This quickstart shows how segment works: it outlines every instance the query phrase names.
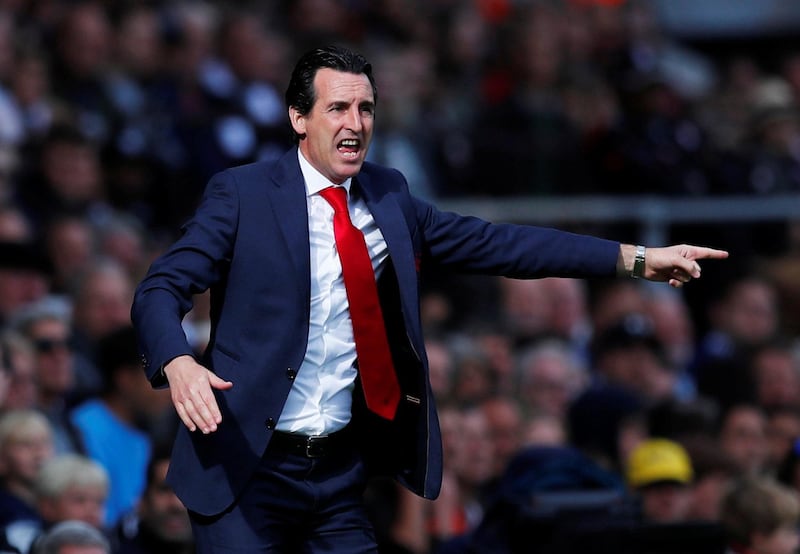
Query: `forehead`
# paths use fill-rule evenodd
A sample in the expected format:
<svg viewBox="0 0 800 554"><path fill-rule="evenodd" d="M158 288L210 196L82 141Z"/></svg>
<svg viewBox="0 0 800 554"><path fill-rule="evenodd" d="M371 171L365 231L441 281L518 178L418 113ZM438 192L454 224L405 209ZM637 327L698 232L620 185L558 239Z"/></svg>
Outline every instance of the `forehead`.
<svg viewBox="0 0 800 554"><path fill-rule="evenodd" d="M322 67L315 75L314 84L316 95L319 100L331 101L360 100L374 101L372 86L367 76L363 73L357 74Z"/></svg>

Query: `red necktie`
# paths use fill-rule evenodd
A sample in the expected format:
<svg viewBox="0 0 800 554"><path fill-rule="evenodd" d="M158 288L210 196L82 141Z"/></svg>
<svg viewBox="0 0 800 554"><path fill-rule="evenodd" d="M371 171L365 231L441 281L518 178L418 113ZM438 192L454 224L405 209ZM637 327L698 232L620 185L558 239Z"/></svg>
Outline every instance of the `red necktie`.
<svg viewBox="0 0 800 554"><path fill-rule="evenodd" d="M394 418L400 398L400 389L393 365L378 295L374 272L363 234L351 222L347 205L346 190L341 187L330 187L320 191L320 195L331 204L334 210L333 224L335 240L341 263L352 323L360 376L367 407L378 415L390 420Z"/></svg>

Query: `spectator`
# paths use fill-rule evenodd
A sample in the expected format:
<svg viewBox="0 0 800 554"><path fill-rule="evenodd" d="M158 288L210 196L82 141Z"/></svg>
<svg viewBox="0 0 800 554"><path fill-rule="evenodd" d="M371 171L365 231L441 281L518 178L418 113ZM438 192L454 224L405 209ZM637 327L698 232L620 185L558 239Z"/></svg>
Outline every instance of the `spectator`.
<svg viewBox="0 0 800 554"><path fill-rule="evenodd" d="M670 365L676 369L682 376L688 369L693 357L696 344L694 324L685 297L674 291L664 291L653 289L647 297L645 308L645 312L653 323L656 336L663 346ZM689 391L683 397L692 396L694 391ZM685 379L691 379L690 375Z"/></svg>
<svg viewBox="0 0 800 554"><path fill-rule="evenodd" d="M157 451L147 466L147 481L144 493L134 512L124 519L117 528L118 536L117 554L192 554L194 550L193 538L188 514L186 509L166 482L166 475L170 460L168 456Z"/></svg>
<svg viewBox="0 0 800 554"><path fill-rule="evenodd" d="M800 366L791 344L786 341L774 340L754 350L749 365L749 371L755 387L755 401L758 405L766 410L786 408L800 405Z"/></svg>
<svg viewBox="0 0 800 554"><path fill-rule="evenodd" d="M137 219L129 217L119 216L110 219L103 226L100 233L99 248L102 256L114 260L120 264L132 280L139 280L146 269L146 236L145 229Z"/></svg>
<svg viewBox="0 0 800 554"><path fill-rule="evenodd" d="M45 415L54 429L56 453L73 452L83 452L83 446L79 435L67 416L76 386L76 356L72 349L70 342L71 334L70 321L63 307L57 303L44 301L27 307L18 317L16 328L33 344L35 351L35 374L37 393L35 407Z"/></svg>
<svg viewBox="0 0 800 554"><path fill-rule="evenodd" d="M795 405L767 410L767 423L766 432L769 452L768 463L770 471L776 470L787 459L794 447L795 442L800 436L800 407Z"/></svg>
<svg viewBox="0 0 800 554"><path fill-rule="evenodd" d="M499 284L500 288L501 314L507 333L510 334L515 344L525 344L547 335L550 331L548 327L550 314L548 291L544 280L526 280L499 278Z"/></svg>
<svg viewBox="0 0 800 554"><path fill-rule="evenodd" d="M441 495L432 503L430 520L428 524L433 540L437 542L463 534L478 524L482 516L487 492L486 486L493 476L494 462L493 444L490 437L489 423L485 414L479 407L466 407L446 406L441 410L444 454L448 469L445 473Z"/></svg>
<svg viewBox="0 0 800 554"><path fill-rule="evenodd" d="M563 418L559 418L546 414L540 413L531 415L526 419L525 426L521 439L524 446L567 446L569 442L567 437L566 424Z"/></svg>
<svg viewBox="0 0 800 554"><path fill-rule="evenodd" d="M726 287L712 303L709 309L711 327L701 340L693 367L693 371L698 384L698 392L718 400L724 408L738 402L755 400L752 376L748 369L749 360L755 349L775 338L780 328L777 291L767 279L757 275L747 275L736 279Z"/></svg>
<svg viewBox="0 0 800 554"><path fill-rule="evenodd" d="M725 497L722 505L721 520L727 534L730 554L795 554L798 544L798 536L797 523L800 516L800 503L796 493L767 477L755 477L751 476L738 481Z"/></svg>
<svg viewBox="0 0 800 554"><path fill-rule="evenodd" d="M434 196L436 176L433 172L434 135L431 131L419 132L430 127L421 123L428 117L427 105L433 92L434 74L434 60L429 49L413 43L383 49L374 63L376 69L375 76L378 87L382 92L381 96L382 124L375 132L368 157L369 161L397 168L407 177L412 193L421 198L430 199Z"/></svg>
<svg viewBox="0 0 800 554"><path fill-rule="evenodd" d="M750 171L747 176L746 191L757 194L765 194L800 190L800 180L797 176L797 172L800 167L793 149L796 142L800 137L800 108L789 83L779 76L771 76L764 79L756 86L749 111L751 124L746 137Z"/></svg>
<svg viewBox="0 0 800 554"><path fill-rule="evenodd" d="M78 123L81 134L97 144L103 144L113 139L113 125L117 115L113 109L114 105L109 97L108 76L112 51L112 31L108 15L102 4L85 1L78 3L69 10L62 11L56 23L53 52L53 93L67 105L70 113Z"/></svg>
<svg viewBox="0 0 800 554"><path fill-rule="evenodd" d="M488 420L483 411L476 407L461 410L458 446L456 456L453 462L453 467L458 483L460 509L463 514L467 529L472 528L479 522L483 515L486 487L493 475L495 454L493 448Z"/></svg>
<svg viewBox="0 0 800 554"><path fill-rule="evenodd" d="M109 542L101 532L85 522L69 520L58 524L43 534L33 546L31 554L112 554Z"/></svg>
<svg viewBox="0 0 800 554"><path fill-rule="evenodd" d="M0 198L0 240L14 242L23 242L32 240L34 237L34 232L31 224L23 212L14 205L10 203L4 203Z"/></svg>
<svg viewBox="0 0 800 554"><path fill-rule="evenodd" d="M769 453L766 433L767 423L765 414L759 407L749 404L737 404L724 413L721 419L719 435L719 443L722 451L729 455L743 473L754 475L763 474L768 468Z"/></svg>
<svg viewBox="0 0 800 554"><path fill-rule="evenodd" d="M587 389L570 404L567 414L567 435L570 445L581 451L606 470L623 474L625 462L633 449L647 436L644 407L640 399L626 389L608 384L597 384Z"/></svg>
<svg viewBox="0 0 800 554"><path fill-rule="evenodd" d="M453 400L464 405L471 405L478 404L498 390L498 377L493 368L486 352L481 349L479 345L471 340L467 339L451 343L453 347L455 365L452 377L451 395Z"/></svg>
<svg viewBox="0 0 800 554"><path fill-rule="evenodd" d="M7 393L4 400L0 406L1 410L32 409L36 406L37 394L37 387L35 375L35 353L33 345L28 339L14 329L8 329L0 335L0 344L3 352L4 362L9 372L9 380Z"/></svg>
<svg viewBox="0 0 800 554"><path fill-rule="evenodd" d="M688 401L677 399L671 399L648 408L647 419L648 428L651 435L668 438L684 444L688 441L694 441L715 442L719 426L720 413L716 403L706 398L696 398Z"/></svg>
<svg viewBox="0 0 800 554"><path fill-rule="evenodd" d="M716 441L696 438L686 442L685 447L689 454L694 472L694 477L691 487L691 505L689 511L689 517L692 521L705 522L719 522L721 516L722 500L725 494L737 478L741 477L741 471L733 459L720 449Z"/></svg>
<svg viewBox="0 0 800 554"><path fill-rule="evenodd" d="M0 418L0 476L2 483L0 490L0 529L2 529L2 542L25 553L30 543L38 534L42 526L42 519L36 503L36 479L42 467L53 455L53 440L51 427L45 417L35 411L30 410L9 411Z"/></svg>
<svg viewBox="0 0 800 554"><path fill-rule="evenodd" d="M130 277L121 264L111 258L104 258L92 262L76 282L76 286L72 294L73 301L74 341L78 352L95 364L94 371L99 372L95 360L98 341L107 334L130 324L129 310L133 295L133 285Z"/></svg>
<svg viewBox="0 0 800 554"><path fill-rule="evenodd" d="M280 78L288 72L283 68L291 48L283 35L266 27L265 22L254 14L232 9L222 20L217 31L217 53L201 67L200 83L206 96L206 110L197 135L188 144L194 157L201 165L205 178L232 164L273 157L287 147L290 135L281 96L277 88Z"/></svg>
<svg viewBox="0 0 800 554"><path fill-rule="evenodd" d="M470 193L480 195L544 195L558 190L567 192L572 184L583 182L585 165L579 159L578 136L566 115L560 97L559 82L561 65L565 59L562 47L561 22L557 9L545 4L534 4L518 8L505 36L510 54L504 63L508 78L505 89L494 102L486 102L476 117L475 127L473 177L469 185ZM502 153L504 164L489 163Z"/></svg>
<svg viewBox="0 0 800 554"><path fill-rule="evenodd" d="M570 402L584 390L589 384L588 372L578 357L561 340L542 340L518 353L517 390L527 412L546 414L562 420L566 415Z"/></svg>
<svg viewBox="0 0 800 554"><path fill-rule="evenodd" d="M663 345L657 337L651 320L640 314L630 314L600 333L594 338L592 346L593 369L598 379L609 382L627 389L639 397L641 401L647 405L652 405L675 397L677 393L678 377L675 371L670 365Z"/></svg>
<svg viewBox="0 0 800 554"><path fill-rule="evenodd" d="M598 282L591 281L590 302L589 308L593 333L596 336L603 332L608 328L616 324L625 317L632 314L641 314L644 307L647 303L647 294L640 283L628 281L613 280L609 281L602 280Z"/></svg>
<svg viewBox="0 0 800 554"><path fill-rule="evenodd" d="M43 465L37 476L35 485L37 506L46 526L51 526L60 522L70 520L79 520L89 524L98 529L103 529L103 507L109 490L109 478L102 466L83 456L75 454L63 454L53 458Z"/></svg>
<svg viewBox="0 0 800 554"><path fill-rule="evenodd" d="M467 531L468 525L465 513L461 505L461 497L460 486L456 470L463 449L462 444L462 412L455 404L445 404L440 407L439 411L440 425L442 434L444 469L442 487L439 497L432 502L428 517L427 526L432 540L435 544L463 534Z"/></svg>
<svg viewBox="0 0 800 554"><path fill-rule="evenodd" d="M73 127L62 124L51 128L41 146L36 165L26 177L18 191L21 205L38 230L44 229L53 219L66 214L87 218L93 223L97 223L103 219L108 210L104 197L100 156L97 147L85 134Z"/></svg>
<svg viewBox="0 0 800 554"><path fill-rule="evenodd" d="M86 218L76 215L62 215L52 219L44 230L44 247L53 267L53 281L51 289L54 293L67 295L74 289L76 281L83 275L96 253L96 245L97 237L94 229L91 224Z"/></svg>
<svg viewBox="0 0 800 554"><path fill-rule="evenodd" d="M133 329L128 325L112 332L100 340L98 351L98 362L104 373L104 388L100 398L91 398L73 409L70 415L72 423L79 430L88 456L103 466L109 476L110 486L105 508L105 526L113 527L121 516L133 509L145 488L146 470L151 454L151 438L148 432L170 406L170 400L167 392L153 389L141 373L141 364Z"/></svg>
<svg viewBox="0 0 800 554"><path fill-rule="evenodd" d="M652 523L674 523L688 521L691 505L691 486L694 474L688 452L679 443L666 439L652 438L644 441L632 451L626 465L626 479L628 486L640 497L644 521Z"/></svg>
<svg viewBox="0 0 800 554"><path fill-rule="evenodd" d="M59 112L63 111L56 101L52 93L49 62L45 52L32 47L21 49L16 55L14 61L15 70L12 76L10 87L18 104L19 111L24 127L27 141L38 140L45 136L57 118L64 115Z"/></svg>
<svg viewBox="0 0 800 554"><path fill-rule="evenodd" d="M592 331L588 303L588 288L586 280L562 278L544 278L544 283L550 311L548 318L548 333L564 340L577 352L585 357Z"/></svg>
<svg viewBox="0 0 800 554"><path fill-rule="evenodd" d="M523 438L524 418L520 404L513 397L504 395L497 395L488 398L481 403L480 408L484 415L488 425L490 440L492 444L493 459L492 466L492 479L497 479L505 469L509 461L523 446Z"/></svg>
<svg viewBox="0 0 800 554"><path fill-rule="evenodd" d="M455 365L454 355L447 341L435 338L428 337L425 342L429 362L431 387L436 398L444 400L450 396Z"/></svg>
<svg viewBox="0 0 800 554"><path fill-rule="evenodd" d="M21 242L5 241L0 241L0 324L7 324L15 313L27 305L45 297L50 288L48 261L41 254L34 243L30 241Z"/></svg>

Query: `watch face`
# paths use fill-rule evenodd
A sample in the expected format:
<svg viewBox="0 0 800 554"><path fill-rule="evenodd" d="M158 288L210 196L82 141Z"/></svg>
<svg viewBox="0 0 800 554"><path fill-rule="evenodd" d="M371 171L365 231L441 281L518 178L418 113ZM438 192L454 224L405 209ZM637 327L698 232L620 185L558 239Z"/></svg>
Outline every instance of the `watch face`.
<svg viewBox="0 0 800 554"><path fill-rule="evenodd" d="M633 267L632 272L632 277L637 278L642 277L644 272L645 262L646 248L640 245L636 247Z"/></svg>

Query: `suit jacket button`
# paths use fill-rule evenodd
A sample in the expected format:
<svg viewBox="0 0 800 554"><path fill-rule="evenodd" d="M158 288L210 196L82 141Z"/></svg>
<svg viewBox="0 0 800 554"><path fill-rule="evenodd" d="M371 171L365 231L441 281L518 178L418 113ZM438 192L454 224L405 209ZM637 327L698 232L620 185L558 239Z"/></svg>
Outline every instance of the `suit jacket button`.
<svg viewBox="0 0 800 554"><path fill-rule="evenodd" d="M286 375L289 380L292 381L296 378L296 374L297 374L296 370L295 370L291 368L287 368Z"/></svg>
<svg viewBox="0 0 800 554"><path fill-rule="evenodd" d="M271 417L266 420L265 424L267 428L267 429L272 430L275 428L276 423L274 419L274 418Z"/></svg>

